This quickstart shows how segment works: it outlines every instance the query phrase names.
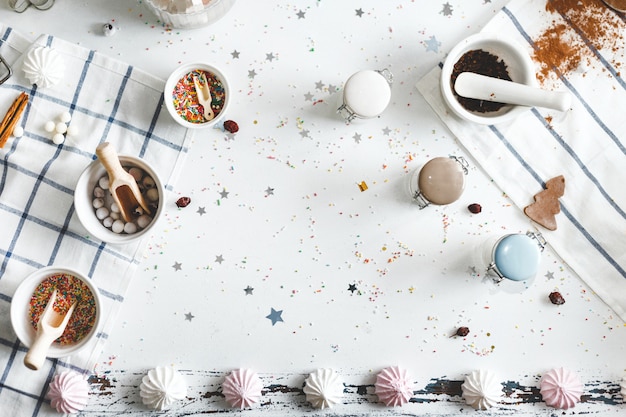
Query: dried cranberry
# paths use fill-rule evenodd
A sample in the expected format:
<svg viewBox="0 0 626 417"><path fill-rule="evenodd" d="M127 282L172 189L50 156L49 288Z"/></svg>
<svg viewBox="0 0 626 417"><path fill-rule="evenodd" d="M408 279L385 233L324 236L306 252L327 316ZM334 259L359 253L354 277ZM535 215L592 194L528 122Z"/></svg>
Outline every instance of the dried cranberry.
<svg viewBox="0 0 626 417"><path fill-rule="evenodd" d="M192 200L188 197L180 197L176 202L177 207L182 208L183 208L189 205L191 201Z"/></svg>
<svg viewBox="0 0 626 417"><path fill-rule="evenodd" d="M560 292L554 291L556 292L552 292L549 294L549 298L552 303L556 305L561 305L565 303L565 299L563 297Z"/></svg>
<svg viewBox="0 0 626 417"><path fill-rule="evenodd" d="M464 326L458 328L453 336L458 336L463 337L467 336L470 332L469 328Z"/></svg>
<svg viewBox="0 0 626 417"><path fill-rule="evenodd" d="M235 121L231 120L226 120L223 125L225 130L226 130L231 133L236 133L239 129L238 125Z"/></svg>
<svg viewBox="0 0 626 417"><path fill-rule="evenodd" d="M476 203L473 203L468 206L468 209L471 213L476 214L480 213L482 210L482 208L480 204Z"/></svg>

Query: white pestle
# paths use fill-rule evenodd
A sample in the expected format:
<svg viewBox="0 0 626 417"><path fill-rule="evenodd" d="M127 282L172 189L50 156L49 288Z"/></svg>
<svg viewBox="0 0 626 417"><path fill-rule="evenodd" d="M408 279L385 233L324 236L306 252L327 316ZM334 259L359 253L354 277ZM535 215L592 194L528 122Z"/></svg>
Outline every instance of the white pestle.
<svg viewBox="0 0 626 417"><path fill-rule="evenodd" d="M558 92L545 90L527 85L469 72L462 72L457 78L455 82L454 89L458 95L463 97L517 105L548 108L563 111L567 110L571 105L571 95L566 92Z"/></svg>

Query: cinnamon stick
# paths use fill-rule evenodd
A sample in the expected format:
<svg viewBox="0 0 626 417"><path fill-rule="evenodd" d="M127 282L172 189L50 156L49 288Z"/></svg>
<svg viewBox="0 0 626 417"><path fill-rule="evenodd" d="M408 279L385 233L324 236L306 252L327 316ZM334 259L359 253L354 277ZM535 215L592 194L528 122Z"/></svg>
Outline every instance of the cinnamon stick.
<svg viewBox="0 0 626 417"><path fill-rule="evenodd" d="M0 123L0 149L4 146L9 137L12 133L20 118L20 117L28 102L28 96L26 93L22 92L14 101L9 109Z"/></svg>

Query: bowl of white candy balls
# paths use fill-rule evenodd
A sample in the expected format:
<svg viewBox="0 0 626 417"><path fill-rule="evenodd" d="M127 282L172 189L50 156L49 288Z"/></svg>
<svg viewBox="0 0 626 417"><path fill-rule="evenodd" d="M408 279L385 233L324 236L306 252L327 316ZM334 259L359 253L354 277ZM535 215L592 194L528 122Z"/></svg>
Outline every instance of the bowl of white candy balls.
<svg viewBox="0 0 626 417"><path fill-rule="evenodd" d="M99 159L94 161L82 172L77 182L74 197L74 204L78 218L87 231L96 238L108 243L124 244L135 240L147 233L155 224L162 211L164 198L164 187L154 169L147 163L141 159L133 156L119 155L119 160L122 166L135 180L148 209L138 207L133 210L131 219L125 221L120 209L116 203L109 188L109 175Z"/></svg>

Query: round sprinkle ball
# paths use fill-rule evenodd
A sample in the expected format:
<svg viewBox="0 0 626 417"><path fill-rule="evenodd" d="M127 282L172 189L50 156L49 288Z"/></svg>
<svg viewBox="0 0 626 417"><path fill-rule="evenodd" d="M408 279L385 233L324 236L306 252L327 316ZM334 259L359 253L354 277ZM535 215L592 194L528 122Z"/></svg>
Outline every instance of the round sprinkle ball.
<svg viewBox="0 0 626 417"><path fill-rule="evenodd" d="M55 127L55 131L62 134L67 132L67 126L65 123L61 122L58 122Z"/></svg>
<svg viewBox="0 0 626 417"><path fill-rule="evenodd" d="M70 113L66 111L62 113L59 118L61 122L65 123L69 123L70 122L72 117Z"/></svg>
<svg viewBox="0 0 626 417"><path fill-rule="evenodd" d="M53 135L52 140L54 144L59 145L63 143L65 139L64 135L60 133L57 133Z"/></svg>
<svg viewBox="0 0 626 417"><path fill-rule="evenodd" d="M49 133L52 133L56 128L56 123L53 121L48 121L44 126L45 131Z"/></svg>
<svg viewBox="0 0 626 417"><path fill-rule="evenodd" d="M80 132L79 128L74 125L69 125L67 128L67 132L66 132L68 136L74 136L72 137L78 136Z"/></svg>

